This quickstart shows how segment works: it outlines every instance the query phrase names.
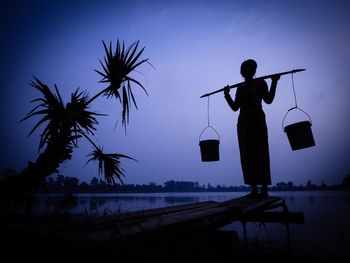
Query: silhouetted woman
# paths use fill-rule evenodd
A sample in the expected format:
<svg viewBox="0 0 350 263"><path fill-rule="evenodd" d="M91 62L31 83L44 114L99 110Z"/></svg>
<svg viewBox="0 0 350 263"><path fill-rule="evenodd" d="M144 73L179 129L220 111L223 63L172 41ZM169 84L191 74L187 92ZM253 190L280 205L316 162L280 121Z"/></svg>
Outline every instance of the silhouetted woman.
<svg viewBox="0 0 350 263"><path fill-rule="evenodd" d="M262 108L262 99L266 104L271 104L274 99L278 80L280 76L272 77L271 86L269 91L267 83L263 79L257 80L253 79L257 68L257 64L254 60L250 59L242 62L240 73L245 79L244 85L238 86L234 101L229 94L229 88L226 88L224 92L226 101L233 111L240 109L237 126L238 140L240 152L241 163L245 184L251 185L251 193L247 196L256 197L260 196L264 197L269 195L267 186L271 184L270 165L268 139L268 135L264 112ZM257 185L261 185L261 191L259 195Z"/></svg>

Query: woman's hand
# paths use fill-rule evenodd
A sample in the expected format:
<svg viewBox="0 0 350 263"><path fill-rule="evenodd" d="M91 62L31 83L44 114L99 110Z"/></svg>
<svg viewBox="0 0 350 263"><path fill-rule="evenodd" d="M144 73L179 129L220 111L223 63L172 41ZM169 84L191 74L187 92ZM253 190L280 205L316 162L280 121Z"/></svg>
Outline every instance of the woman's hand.
<svg viewBox="0 0 350 263"><path fill-rule="evenodd" d="M271 78L272 82L276 82L280 79L280 75L273 75Z"/></svg>
<svg viewBox="0 0 350 263"><path fill-rule="evenodd" d="M224 94L225 96L229 94L230 90L229 84L228 86L227 84L224 88Z"/></svg>

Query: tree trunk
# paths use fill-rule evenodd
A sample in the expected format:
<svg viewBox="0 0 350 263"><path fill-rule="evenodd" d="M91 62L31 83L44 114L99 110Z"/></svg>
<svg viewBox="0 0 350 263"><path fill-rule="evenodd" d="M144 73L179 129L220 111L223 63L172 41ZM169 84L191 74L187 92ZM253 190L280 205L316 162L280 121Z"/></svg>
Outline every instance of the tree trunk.
<svg viewBox="0 0 350 263"><path fill-rule="evenodd" d="M27 167L19 173L7 176L0 177L0 194L5 195L19 195L34 191L38 185L44 180L44 178L56 172L60 165L62 163L66 160L71 159L72 148L71 145L70 128L66 129L62 129L60 133L53 139L48 144L44 152L40 154L35 163L29 161Z"/></svg>

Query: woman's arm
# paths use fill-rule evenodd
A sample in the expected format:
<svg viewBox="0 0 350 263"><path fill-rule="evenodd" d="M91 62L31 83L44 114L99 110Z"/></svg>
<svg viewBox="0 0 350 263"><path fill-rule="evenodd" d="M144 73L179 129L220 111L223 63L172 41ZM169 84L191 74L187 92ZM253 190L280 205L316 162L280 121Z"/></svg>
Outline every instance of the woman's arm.
<svg viewBox="0 0 350 263"><path fill-rule="evenodd" d="M239 108L240 107L238 102L237 101L237 95L236 97L236 101L233 100L229 93L230 91L230 89L229 88L225 88L224 93L225 98L228 104L233 111L237 111Z"/></svg>
<svg viewBox="0 0 350 263"><path fill-rule="evenodd" d="M265 103L270 104L272 103L275 97L276 90L278 79L279 81L280 77L279 75L276 75L271 78L271 81L272 79L270 90L265 92L263 95L263 99Z"/></svg>

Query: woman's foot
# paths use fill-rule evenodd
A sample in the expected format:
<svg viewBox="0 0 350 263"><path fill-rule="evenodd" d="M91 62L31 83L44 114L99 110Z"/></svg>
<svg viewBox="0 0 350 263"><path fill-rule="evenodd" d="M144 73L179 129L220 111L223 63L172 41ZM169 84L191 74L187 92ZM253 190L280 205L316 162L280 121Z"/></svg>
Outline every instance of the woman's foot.
<svg viewBox="0 0 350 263"><path fill-rule="evenodd" d="M269 196L268 192L261 192L259 195L259 197L264 198Z"/></svg>
<svg viewBox="0 0 350 263"><path fill-rule="evenodd" d="M258 189L256 185L252 185L251 190L251 192L250 193L246 195L246 197L253 198L259 197Z"/></svg>
<svg viewBox="0 0 350 263"><path fill-rule="evenodd" d="M267 185L262 185L261 190L259 196L262 197L268 197L269 195L268 194L268 190Z"/></svg>
<svg viewBox="0 0 350 263"><path fill-rule="evenodd" d="M251 198L256 198L260 197L259 193L251 192L250 193L246 195L246 197Z"/></svg>

